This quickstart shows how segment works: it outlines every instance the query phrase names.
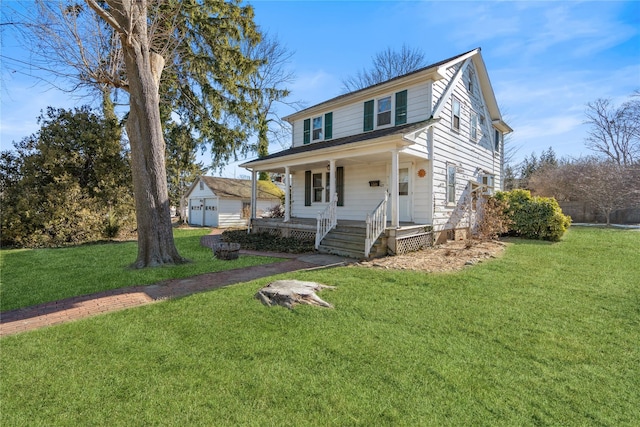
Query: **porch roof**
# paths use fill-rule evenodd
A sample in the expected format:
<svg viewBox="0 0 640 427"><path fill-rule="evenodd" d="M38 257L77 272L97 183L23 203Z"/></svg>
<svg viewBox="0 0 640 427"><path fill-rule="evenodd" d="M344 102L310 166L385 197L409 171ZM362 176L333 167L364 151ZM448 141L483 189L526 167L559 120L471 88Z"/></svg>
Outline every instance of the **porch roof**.
<svg viewBox="0 0 640 427"><path fill-rule="evenodd" d="M280 159L290 156L306 153L311 153L315 154L320 150L332 148L390 136L397 135L403 135L403 137L411 134L436 122L432 118L422 121L393 127L385 128L358 134L295 147L285 150L254 160L241 164L240 166L250 169L263 163L271 160ZM412 139L407 138L404 145L409 145L413 144Z"/></svg>

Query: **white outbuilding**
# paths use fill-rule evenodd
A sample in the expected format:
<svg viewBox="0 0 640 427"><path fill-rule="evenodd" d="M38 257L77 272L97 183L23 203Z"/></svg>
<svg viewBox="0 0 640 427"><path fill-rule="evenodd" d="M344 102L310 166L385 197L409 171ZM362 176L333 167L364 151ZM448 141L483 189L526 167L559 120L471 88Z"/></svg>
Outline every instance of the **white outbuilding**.
<svg viewBox="0 0 640 427"><path fill-rule="evenodd" d="M252 182L249 180L200 176L192 185L185 195L188 205L188 224L196 226L203 226L223 228L240 227L247 226L251 213L251 202ZM256 211L259 217L264 211L281 204L283 191L272 182L264 181L257 181L257 194Z"/></svg>

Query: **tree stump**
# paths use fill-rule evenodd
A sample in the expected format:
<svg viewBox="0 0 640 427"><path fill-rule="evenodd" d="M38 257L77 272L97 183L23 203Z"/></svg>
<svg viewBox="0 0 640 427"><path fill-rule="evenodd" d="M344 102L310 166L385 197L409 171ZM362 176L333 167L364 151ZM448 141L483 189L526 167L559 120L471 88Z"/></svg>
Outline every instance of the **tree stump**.
<svg viewBox="0 0 640 427"><path fill-rule="evenodd" d="M335 287L313 282L294 280L279 280L269 284L258 291L255 296L258 299L264 304L268 306L280 305L292 309L297 304L305 304L333 308L331 304L318 297L315 292L324 289L335 289Z"/></svg>

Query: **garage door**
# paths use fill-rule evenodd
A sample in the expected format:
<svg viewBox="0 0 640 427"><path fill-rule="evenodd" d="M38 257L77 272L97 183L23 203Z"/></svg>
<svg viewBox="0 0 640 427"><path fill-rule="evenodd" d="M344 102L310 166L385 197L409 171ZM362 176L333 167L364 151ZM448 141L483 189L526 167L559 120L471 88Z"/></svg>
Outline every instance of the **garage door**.
<svg viewBox="0 0 640 427"><path fill-rule="evenodd" d="M204 214L204 226L214 227L218 227L218 214L217 199L205 199Z"/></svg>

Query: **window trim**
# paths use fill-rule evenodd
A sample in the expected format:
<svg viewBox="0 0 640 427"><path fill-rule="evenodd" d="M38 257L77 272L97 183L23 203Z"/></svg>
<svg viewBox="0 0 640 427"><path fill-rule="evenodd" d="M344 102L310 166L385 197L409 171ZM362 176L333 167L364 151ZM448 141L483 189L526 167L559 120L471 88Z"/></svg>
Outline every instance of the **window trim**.
<svg viewBox="0 0 640 427"><path fill-rule="evenodd" d="M320 116L312 117L311 120L311 139L313 142L323 140L324 135L323 128L324 122L323 117L321 114ZM316 123L319 123L319 127L316 127Z"/></svg>
<svg viewBox="0 0 640 427"><path fill-rule="evenodd" d="M461 114L461 105L462 105L460 100L454 96L452 97L451 114L452 115L451 122L451 129L457 132L460 132ZM456 114L456 103L458 111L456 116ZM457 118L457 122L456 121ZM456 124L457 123L457 127Z"/></svg>
<svg viewBox="0 0 640 427"><path fill-rule="evenodd" d="M471 93L473 93L475 84L475 73L473 69L474 68L469 67L468 70L468 74L467 91Z"/></svg>
<svg viewBox="0 0 640 427"><path fill-rule="evenodd" d="M408 123L408 88L400 91L384 94L375 98L364 102L363 132L365 132L402 125ZM379 112L380 101L389 99L390 109L383 112ZM389 114L389 123L385 124L379 124L379 118L381 114ZM403 100L401 106L397 101Z"/></svg>
<svg viewBox="0 0 640 427"><path fill-rule="evenodd" d="M483 188L483 194L493 195L495 192L495 174L485 173L480 176L480 181L485 188L484 190Z"/></svg>
<svg viewBox="0 0 640 427"><path fill-rule="evenodd" d="M376 99L375 107L375 123L377 129L393 126L392 116L391 113L394 109L394 103L393 98L390 94L386 96L380 97ZM389 108L384 111L380 111L380 107L381 101L387 100L389 100L388 101ZM380 118L383 114L388 116L388 123L380 124Z"/></svg>
<svg viewBox="0 0 640 427"><path fill-rule="evenodd" d="M312 188L312 203L323 203L323 194L324 190L323 183L323 172L313 173L312 174L311 184ZM320 187L315 185L319 183ZM319 181L316 180L319 178Z"/></svg>

